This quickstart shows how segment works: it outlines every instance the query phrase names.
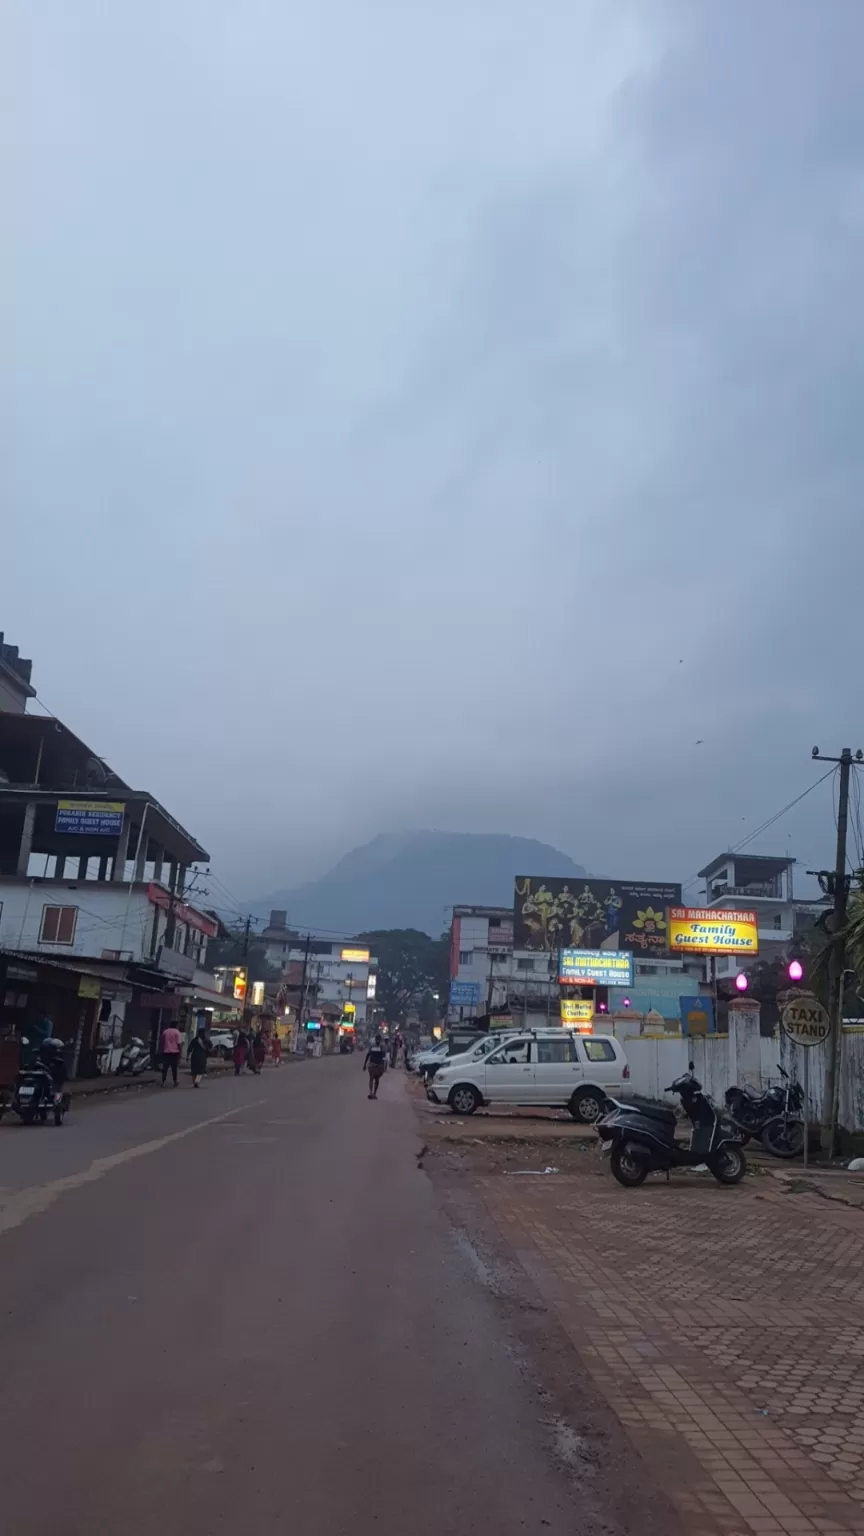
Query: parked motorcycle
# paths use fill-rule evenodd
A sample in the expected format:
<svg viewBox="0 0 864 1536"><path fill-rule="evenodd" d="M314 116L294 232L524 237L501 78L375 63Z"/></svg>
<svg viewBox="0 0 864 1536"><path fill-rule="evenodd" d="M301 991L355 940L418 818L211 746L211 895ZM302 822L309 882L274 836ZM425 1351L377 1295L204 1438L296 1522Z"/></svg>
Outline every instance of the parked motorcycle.
<svg viewBox="0 0 864 1536"><path fill-rule="evenodd" d="M613 1109L598 1122L597 1131L602 1141L610 1143L610 1160L613 1177L626 1188L642 1185L649 1172L698 1167L704 1164L719 1183L731 1185L740 1182L747 1169L741 1146L741 1132L721 1117L695 1077L694 1065L691 1061L688 1073L679 1078L665 1092L676 1092L693 1127L688 1145L675 1140L676 1116L672 1109L665 1106L624 1103L612 1099Z"/></svg>
<svg viewBox="0 0 864 1536"><path fill-rule="evenodd" d="M781 1065L779 1070L784 1082L770 1086L763 1094L757 1094L746 1088L734 1086L727 1090L725 1098L726 1107L733 1121L747 1136L759 1137L766 1150L779 1158L790 1159L800 1154L803 1148L805 1132L803 1118L804 1098L802 1086L791 1081L788 1074Z"/></svg>
<svg viewBox="0 0 864 1536"><path fill-rule="evenodd" d="M55 1125L60 1127L71 1102L69 1094L65 1091L66 1072L62 1041L48 1039L43 1043L35 1060L29 1060L19 1068L11 1099L0 1106L0 1120L8 1109L16 1113L24 1124L31 1124L38 1120L44 1124L52 1113ZM25 1037L21 1046L26 1050L30 1042Z"/></svg>
<svg viewBox="0 0 864 1536"><path fill-rule="evenodd" d="M131 1037L124 1046L119 1063L115 1069L115 1075L130 1075L137 1076L152 1068L151 1055L149 1049L140 1037Z"/></svg>

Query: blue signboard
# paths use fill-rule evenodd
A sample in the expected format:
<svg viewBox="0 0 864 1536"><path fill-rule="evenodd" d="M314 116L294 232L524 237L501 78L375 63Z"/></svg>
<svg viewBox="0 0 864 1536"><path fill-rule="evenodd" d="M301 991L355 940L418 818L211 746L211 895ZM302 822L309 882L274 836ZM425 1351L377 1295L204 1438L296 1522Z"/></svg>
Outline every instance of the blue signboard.
<svg viewBox="0 0 864 1536"><path fill-rule="evenodd" d="M632 988L634 979L633 956L631 951L609 950L563 949L559 951L559 981L563 984L588 984Z"/></svg>
<svg viewBox="0 0 864 1536"><path fill-rule="evenodd" d="M716 1033L716 1023L713 997L706 995L697 996L681 996L679 1000L683 1036L702 1036Z"/></svg>
<svg viewBox="0 0 864 1536"><path fill-rule="evenodd" d="M451 1007L475 1007L479 1004L480 996L480 982L452 980L450 984L450 994L449 999Z"/></svg>
<svg viewBox="0 0 864 1536"><path fill-rule="evenodd" d="M119 836L123 830L125 803L72 800L58 800L55 818L55 833Z"/></svg>

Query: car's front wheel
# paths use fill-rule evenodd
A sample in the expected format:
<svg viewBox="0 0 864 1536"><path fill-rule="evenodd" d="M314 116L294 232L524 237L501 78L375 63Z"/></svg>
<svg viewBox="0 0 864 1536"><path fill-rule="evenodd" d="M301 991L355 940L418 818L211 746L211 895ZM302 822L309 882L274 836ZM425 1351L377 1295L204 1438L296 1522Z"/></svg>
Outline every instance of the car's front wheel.
<svg viewBox="0 0 864 1536"><path fill-rule="evenodd" d="M599 1090L592 1088L582 1088L575 1091L570 1100L568 1107L573 1118L580 1122L587 1124L595 1124L602 1116L606 1109L606 1101L604 1096Z"/></svg>
<svg viewBox="0 0 864 1536"><path fill-rule="evenodd" d="M448 1105L454 1113L460 1115L472 1115L482 1103L482 1099L477 1089L470 1085L455 1085L448 1097Z"/></svg>

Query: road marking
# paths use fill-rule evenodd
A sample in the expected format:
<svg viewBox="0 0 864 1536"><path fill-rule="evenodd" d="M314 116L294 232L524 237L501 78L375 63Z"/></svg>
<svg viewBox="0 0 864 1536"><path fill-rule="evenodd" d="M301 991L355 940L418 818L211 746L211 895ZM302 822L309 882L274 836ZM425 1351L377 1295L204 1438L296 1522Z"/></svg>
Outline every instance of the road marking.
<svg viewBox="0 0 864 1536"><path fill-rule="evenodd" d="M169 1145L210 1126L223 1122L234 1116L266 1103L266 1099L249 1102L223 1113L195 1123L173 1133L139 1144L129 1149L94 1160L87 1168L77 1173L17 1192L0 1207L0 1234L19 1226L32 1215L41 1214L65 1194L85 1185L97 1181L114 1169L130 1161L156 1152Z"/></svg>

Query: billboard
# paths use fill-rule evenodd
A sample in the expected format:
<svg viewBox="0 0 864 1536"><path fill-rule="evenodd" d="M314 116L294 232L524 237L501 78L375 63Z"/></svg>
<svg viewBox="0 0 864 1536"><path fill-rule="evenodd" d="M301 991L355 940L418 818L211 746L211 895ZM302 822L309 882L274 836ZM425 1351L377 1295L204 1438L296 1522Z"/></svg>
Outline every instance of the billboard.
<svg viewBox="0 0 864 1536"><path fill-rule="evenodd" d="M341 949L340 958L342 962L364 963L368 963L370 958L370 949L346 947Z"/></svg>
<svg viewBox="0 0 864 1536"><path fill-rule="evenodd" d="M716 1026L713 997L701 995L695 997L682 995L679 1000L682 1032L682 1036L703 1036L716 1033Z"/></svg>
<svg viewBox="0 0 864 1536"><path fill-rule="evenodd" d="M633 955L627 951L571 949L561 949L559 957L559 983L564 984L575 984L584 983L609 986L632 987L634 978Z"/></svg>
<svg viewBox="0 0 864 1536"><path fill-rule="evenodd" d="M560 1004L560 1013L562 1024L580 1027L590 1026L595 1016L594 1003L593 999L570 999L562 998Z"/></svg>
<svg viewBox="0 0 864 1536"><path fill-rule="evenodd" d="M95 802L76 800L58 800L55 817L55 832L88 835L119 836L123 829L125 806L124 802Z"/></svg>
<svg viewBox="0 0 864 1536"><path fill-rule="evenodd" d="M696 909L671 906L669 910L669 947L672 954L733 954L756 955L758 951L758 917L755 911L706 909Z"/></svg>
<svg viewBox="0 0 864 1536"><path fill-rule="evenodd" d="M514 949L551 951L572 947L599 948L611 935L618 934L621 946L637 950L641 955L668 953L666 909L681 902L681 884L570 877L517 877L515 883L514 912Z"/></svg>

